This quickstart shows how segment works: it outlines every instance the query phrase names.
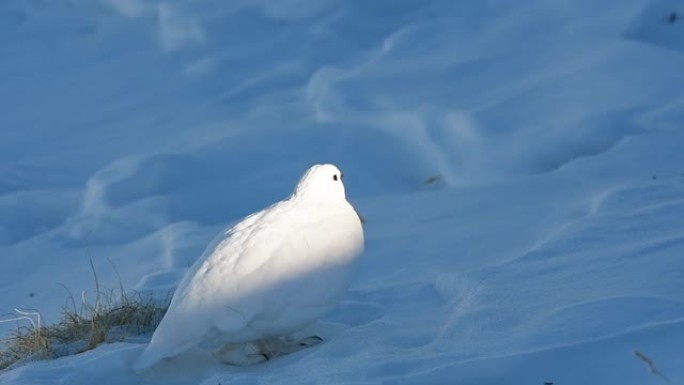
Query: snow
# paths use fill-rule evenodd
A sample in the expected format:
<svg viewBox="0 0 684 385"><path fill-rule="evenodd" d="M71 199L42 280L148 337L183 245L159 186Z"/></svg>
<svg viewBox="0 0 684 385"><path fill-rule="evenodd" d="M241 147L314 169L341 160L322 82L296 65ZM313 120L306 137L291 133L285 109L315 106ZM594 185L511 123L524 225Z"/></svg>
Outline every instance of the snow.
<svg viewBox="0 0 684 385"><path fill-rule="evenodd" d="M322 335L324 344L245 369L222 365L200 350L193 350L139 376L129 369L149 338L103 345L92 351L51 361L31 362L0 374L0 384L289 384L293 383L642 384L663 382L633 352L641 350L672 383L684 382L684 305L684 131L684 47L684 9L674 0L588 1L306 1L162 1L120 0L44 2L11 0L0 3L0 290L0 314L12 314L14 308L40 310L44 322L55 323L70 293L95 295L91 259L103 286L161 295L173 289L213 236L227 224L288 195L302 172L314 163L333 162L344 171L348 197L365 219L366 251L348 296L330 316L301 333ZM17 324L0 322L0 333L8 336Z"/></svg>

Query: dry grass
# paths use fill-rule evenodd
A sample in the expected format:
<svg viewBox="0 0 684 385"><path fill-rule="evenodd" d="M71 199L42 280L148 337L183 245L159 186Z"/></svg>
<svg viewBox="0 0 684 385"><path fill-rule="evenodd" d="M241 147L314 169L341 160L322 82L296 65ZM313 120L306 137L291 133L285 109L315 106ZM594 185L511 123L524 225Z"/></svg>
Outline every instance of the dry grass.
<svg viewBox="0 0 684 385"><path fill-rule="evenodd" d="M0 371L28 361L51 359L76 354L93 349L103 343L122 341L130 337L151 332L155 329L166 311L168 301L161 305L158 300L142 298L139 294L128 295L121 287L118 294L111 290L104 292L100 290L99 281L93 267L96 286L96 297L93 304L87 300L85 291L81 297L81 304L79 308L70 292L67 302L72 306L65 306L60 322L47 326L41 325L40 312L15 309L17 315L5 321L17 321L17 328L12 336L0 341ZM29 321L30 326L20 326L18 321Z"/></svg>

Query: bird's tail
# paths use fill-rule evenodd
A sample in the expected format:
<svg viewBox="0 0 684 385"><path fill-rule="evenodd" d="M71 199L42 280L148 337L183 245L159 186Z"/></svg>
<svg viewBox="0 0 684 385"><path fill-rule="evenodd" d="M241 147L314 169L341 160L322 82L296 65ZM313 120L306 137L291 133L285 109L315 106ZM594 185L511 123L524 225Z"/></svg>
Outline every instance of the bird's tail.
<svg viewBox="0 0 684 385"><path fill-rule="evenodd" d="M157 345L150 343L145 349L134 363L133 362L132 369L136 372L141 372L146 370L157 364L160 360L164 358L162 354L162 349Z"/></svg>

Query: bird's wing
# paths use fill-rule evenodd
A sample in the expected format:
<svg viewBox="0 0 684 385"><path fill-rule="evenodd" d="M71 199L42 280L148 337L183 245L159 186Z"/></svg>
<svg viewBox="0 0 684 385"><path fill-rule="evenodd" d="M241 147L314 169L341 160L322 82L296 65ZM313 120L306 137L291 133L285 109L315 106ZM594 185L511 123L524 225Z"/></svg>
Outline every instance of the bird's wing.
<svg viewBox="0 0 684 385"><path fill-rule="evenodd" d="M173 356L201 343L215 331L214 320L221 305L217 302L222 296L222 291L229 291L231 282L230 275L231 266L239 259L241 246L258 227L258 223L268 210L267 209L248 216L233 226L223 231L211 242L202 255L188 271L176 290L166 314L157 328L149 344L134 366L135 370L142 370L152 366L162 359ZM233 317L234 328L239 328L242 322L240 317Z"/></svg>
<svg viewBox="0 0 684 385"><path fill-rule="evenodd" d="M269 269L273 264L268 262L282 254L285 248L292 243L297 231L296 221L289 215L290 205L284 204L268 211L246 231L241 232L235 243L226 244L216 249L218 253L224 254L223 258L216 259L222 261L198 272L198 276L203 274L203 283L217 289L216 296L221 301L212 307L218 310L214 321L214 327L225 334L238 333L251 322L255 314L261 312L264 305L263 297L277 284L280 272Z"/></svg>
<svg viewBox="0 0 684 385"><path fill-rule="evenodd" d="M244 242L256 228L259 221L266 213L267 209L249 215L237 223L221 231L208 245L202 254L197 260L189 269L175 291L170 308L179 303L190 293L193 286L199 283L198 281L214 266L225 265L231 265L239 256L239 254L229 252Z"/></svg>

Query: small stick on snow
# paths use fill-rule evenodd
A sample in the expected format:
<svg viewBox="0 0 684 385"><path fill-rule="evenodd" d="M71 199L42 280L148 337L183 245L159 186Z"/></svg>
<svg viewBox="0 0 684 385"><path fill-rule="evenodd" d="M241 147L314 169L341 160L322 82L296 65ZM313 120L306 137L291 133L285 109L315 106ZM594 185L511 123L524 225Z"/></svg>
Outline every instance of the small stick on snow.
<svg viewBox="0 0 684 385"><path fill-rule="evenodd" d="M670 383L669 379L667 377L657 370L653 362L649 357L637 350L634 353L636 357L640 359L642 361L648 366L649 370L651 373L660 377L668 384Z"/></svg>

